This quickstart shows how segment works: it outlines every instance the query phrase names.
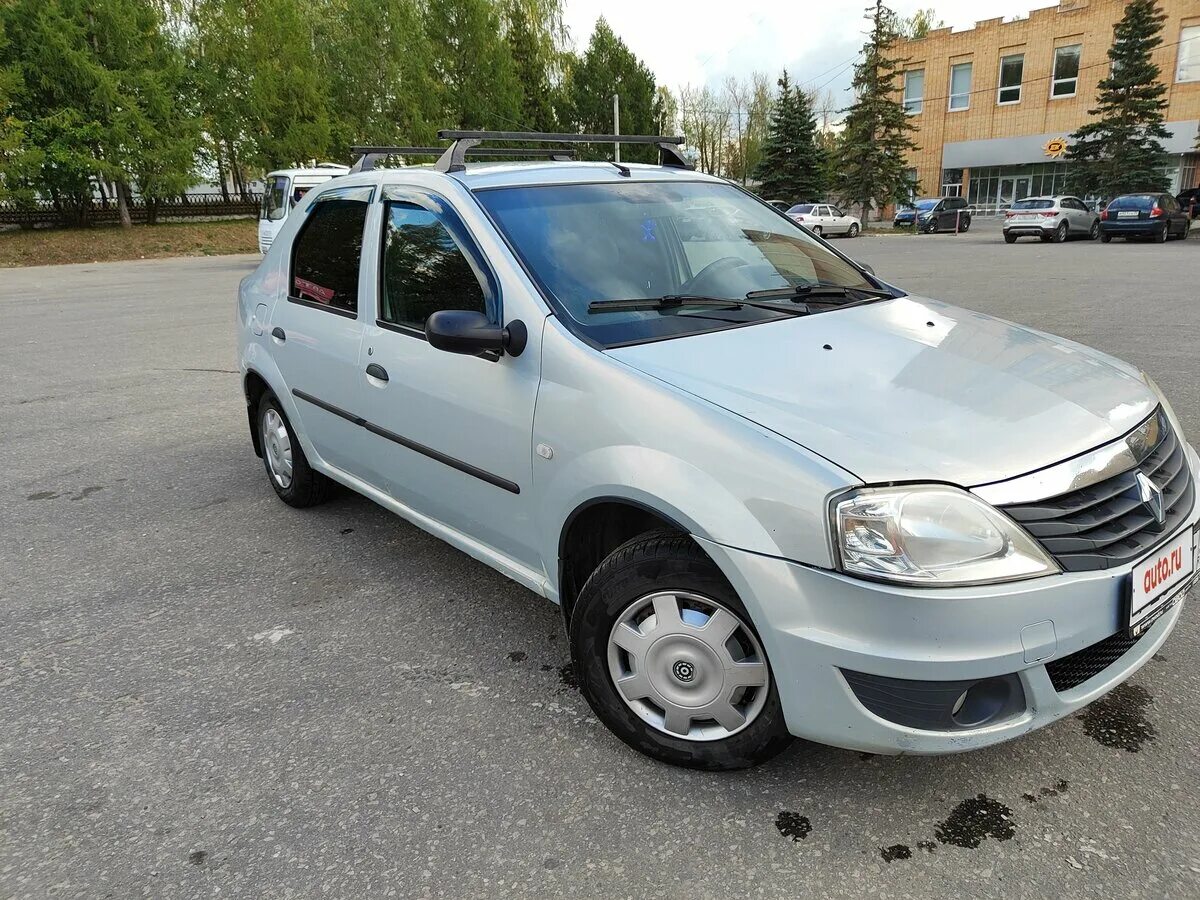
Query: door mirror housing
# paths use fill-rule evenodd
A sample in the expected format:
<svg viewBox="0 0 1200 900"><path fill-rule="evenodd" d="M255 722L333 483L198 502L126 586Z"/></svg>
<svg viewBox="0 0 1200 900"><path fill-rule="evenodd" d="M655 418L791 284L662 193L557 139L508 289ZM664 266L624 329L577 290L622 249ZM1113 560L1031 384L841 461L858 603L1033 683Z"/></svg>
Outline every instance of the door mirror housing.
<svg viewBox="0 0 1200 900"><path fill-rule="evenodd" d="M492 322L482 312L463 310L440 310L428 316L425 326L426 337L431 346L444 351L469 355L476 355L482 352L505 353L519 357L527 342L527 329L520 320L515 320L506 327Z"/></svg>
<svg viewBox="0 0 1200 900"><path fill-rule="evenodd" d="M874 277L875 273L874 268L870 264L856 261L856 265L863 271L868 274Z"/></svg>

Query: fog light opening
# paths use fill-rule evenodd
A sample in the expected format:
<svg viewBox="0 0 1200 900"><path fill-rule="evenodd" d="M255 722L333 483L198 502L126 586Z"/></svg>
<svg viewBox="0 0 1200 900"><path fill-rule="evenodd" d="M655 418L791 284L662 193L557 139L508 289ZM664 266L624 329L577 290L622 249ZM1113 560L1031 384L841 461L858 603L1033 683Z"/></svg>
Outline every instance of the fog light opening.
<svg viewBox="0 0 1200 900"><path fill-rule="evenodd" d="M970 687L960 695L951 712L951 717L955 723L961 727L976 727L984 725L995 718L1005 710L1009 703L1012 689L1009 680L994 678L978 682Z"/></svg>

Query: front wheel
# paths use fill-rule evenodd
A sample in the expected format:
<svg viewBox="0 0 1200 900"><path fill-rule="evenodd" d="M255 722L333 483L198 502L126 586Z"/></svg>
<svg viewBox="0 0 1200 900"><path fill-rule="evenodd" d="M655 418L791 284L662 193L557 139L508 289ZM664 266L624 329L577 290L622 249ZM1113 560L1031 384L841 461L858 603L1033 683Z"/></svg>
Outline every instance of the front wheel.
<svg viewBox="0 0 1200 900"><path fill-rule="evenodd" d="M572 658L583 695L600 720L625 743L648 756L675 765L708 770L731 770L755 765L777 754L791 742L767 657L745 607L718 568L688 536L657 531L631 540L608 556L584 584L569 624Z"/></svg>
<svg viewBox="0 0 1200 900"><path fill-rule="evenodd" d="M850 227L848 231L848 236L852 238L857 237L859 233L860 229L858 223L851 223Z"/></svg>

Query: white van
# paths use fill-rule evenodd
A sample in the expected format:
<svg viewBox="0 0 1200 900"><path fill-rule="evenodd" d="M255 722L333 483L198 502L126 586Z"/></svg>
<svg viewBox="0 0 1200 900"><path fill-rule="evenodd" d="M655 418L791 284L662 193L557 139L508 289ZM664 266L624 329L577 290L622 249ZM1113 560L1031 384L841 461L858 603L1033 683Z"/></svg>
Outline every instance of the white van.
<svg viewBox="0 0 1200 900"><path fill-rule="evenodd" d="M258 243L261 254L266 254L279 230L288 217L290 211L311 188L350 171L348 166L332 163L321 163L312 168L285 169L271 172L265 177L265 186L258 227Z"/></svg>

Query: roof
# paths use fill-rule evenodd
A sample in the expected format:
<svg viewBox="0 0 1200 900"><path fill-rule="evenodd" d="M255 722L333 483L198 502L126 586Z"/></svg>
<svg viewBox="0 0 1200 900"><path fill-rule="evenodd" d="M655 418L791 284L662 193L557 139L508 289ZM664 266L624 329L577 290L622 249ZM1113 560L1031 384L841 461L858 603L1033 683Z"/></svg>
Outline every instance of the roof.
<svg viewBox="0 0 1200 900"><path fill-rule="evenodd" d="M468 162L464 172L443 173L436 170L432 164L398 168L377 168L338 177L339 184L386 184L397 179L403 172L420 172L423 176L456 180L471 189L552 184L601 183L705 181L726 184L724 179L691 170L663 166L623 162L621 167L629 172L628 177L611 162L549 161L507 162Z"/></svg>

